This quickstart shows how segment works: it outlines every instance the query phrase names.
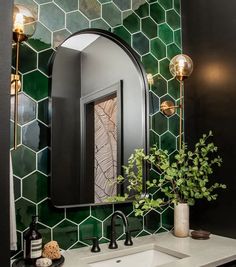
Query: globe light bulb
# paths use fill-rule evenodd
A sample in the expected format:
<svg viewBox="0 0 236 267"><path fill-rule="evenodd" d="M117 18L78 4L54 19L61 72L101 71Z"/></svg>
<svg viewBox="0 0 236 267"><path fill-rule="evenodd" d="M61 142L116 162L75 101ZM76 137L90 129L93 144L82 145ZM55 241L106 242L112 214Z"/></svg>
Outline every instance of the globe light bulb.
<svg viewBox="0 0 236 267"><path fill-rule="evenodd" d="M147 76L147 80L149 85L153 85L154 83L154 79L152 74L150 73L148 73Z"/></svg>
<svg viewBox="0 0 236 267"><path fill-rule="evenodd" d="M16 4L14 5L13 16L13 38L15 42L20 41L24 41L28 38L33 35L36 29L36 20L34 16L30 10L26 7L23 5Z"/></svg>
<svg viewBox="0 0 236 267"><path fill-rule="evenodd" d="M190 76L193 70L193 63L190 57L184 54L180 54L178 55L177 55L171 59L169 67L171 73L174 77L180 81L182 81Z"/></svg>

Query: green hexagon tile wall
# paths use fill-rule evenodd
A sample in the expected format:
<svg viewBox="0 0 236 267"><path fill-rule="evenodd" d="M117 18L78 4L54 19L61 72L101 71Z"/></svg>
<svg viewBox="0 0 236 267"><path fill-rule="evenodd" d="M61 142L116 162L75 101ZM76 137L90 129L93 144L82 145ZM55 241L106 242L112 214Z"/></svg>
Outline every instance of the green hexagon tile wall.
<svg viewBox="0 0 236 267"><path fill-rule="evenodd" d="M168 68L170 59L181 51L180 0L53 0L15 0L16 3L28 5L38 18L37 29L33 37L21 45L20 62L20 70L24 87L19 97L19 146L17 150L12 150L18 239L18 250L12 254L13 257L18 256L22 253L22 242L23 234L30 222L31 216L35 214L39 214L39 229L44 238L44 243L54 239L58 241L61 248L68 249L75 248L91 244L83 238L95 235L99 237L102 242L108 242L109 225L112 212L117 209L123 210L137 230L133 235L140 236L170 230L173 224L173 211L170 206L160 211L150 211L143 217L138 218L134 216L131 204L121 204L63 209L56 209L51 205L49 197L49 179L48 175L50 170L49 161L49 131L48 98L50 91L47 62L54 49L68 36L75 31L90 27L99 28L111 31L118 35L135 49L143 63L147 73L152 73L154 77L154 83L150 89L150 138L151 144L156 143L162 148L168 149L170 154L177 150L178 122L178 114L166 119L159 111L160 102L167 100L178 101L179 96L178 83L172 78ZM123 227L118 227L119 238L123 238ZM155 175L152 170L151 176Z"/></svg>

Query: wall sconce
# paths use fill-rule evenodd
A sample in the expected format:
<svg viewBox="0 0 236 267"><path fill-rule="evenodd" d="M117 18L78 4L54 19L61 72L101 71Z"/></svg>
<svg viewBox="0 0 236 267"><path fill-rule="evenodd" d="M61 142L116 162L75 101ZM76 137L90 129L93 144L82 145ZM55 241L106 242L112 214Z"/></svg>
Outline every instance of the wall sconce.
<svg viewBox="0 0 236 267"><path fill-rule="evenodd" d="M13 39L15 43L16 56L15 67L15 73L11 75L11 95L15 96L14 109L14 149L18 148L17 147L17 134L18 114L18 92L19 92L21 88L21 84L19 72L19 59L20 43L27 40L28 38L34 34L36 27L36 20L35 18L29 9L22 5L20 5L16 4L15 6L14 4L13 17Z"/></svg>
<svg viewBox="0 0 236 267"><path fill-rule="evenodd" d="M150 73L148 73L147 76L147 80L149 85L153 85L154 83L154 79L152 74Z"/></svg>
<svg viewBox="0 0 236 267"><path fill-rule="evenodd" d="M169 68L171 73L180 83L180 98L179 105L176 106L172 101L165 101L161 103L161 110L166 116L170 116L174 114L176 110L176 108L179 108L179 151L182 147L182 137L183 121L182 123L184 109L183 98L184 80L188 78L191 74L193 70L193 63L190 57L186 55L182 54L179 54L172 58L170 62Z"/></svg>

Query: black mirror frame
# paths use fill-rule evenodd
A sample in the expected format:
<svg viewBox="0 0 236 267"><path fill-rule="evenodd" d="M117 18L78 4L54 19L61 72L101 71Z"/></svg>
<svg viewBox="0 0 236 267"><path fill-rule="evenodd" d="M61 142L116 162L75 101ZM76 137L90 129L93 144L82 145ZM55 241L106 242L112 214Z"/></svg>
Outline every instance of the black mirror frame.
<svg viewBox="0 0 236 267"><path fill-rule="evenodd" d="M117 44L121 48L122 48L129 57L133 63L141 78L142 82L142 90L144 93L144 98L145 100L143 106L144 113L145 118L143 126L145 130L144 141L143 139L144 147L144 152L147 153L149 152L149 97L149 93L148 91L149 87L146 73L144 67L140 61L139 56L133 49L130 45L129 45L122 39L118 36L111 32L105 30L93 28L89 28L76 32L65 39L57 48L61 47L69 38L83 34L96 34L106 38L112 41ZM145 195L147 191L146 186L146 182L148 171L148 166L145 165L143 175L144 175L143 184L143 191ZM57 51L55 51L52 55L49 61L49 72L52 76L53 69L53 65L54 61ZM91 204L82 204L77 206L99 205L101 204L89 203ZM51 189L50 195L52 195L52 191ZM51 110L51 108L48 109ZM51 141L52 143L52 138Z"/></svg>

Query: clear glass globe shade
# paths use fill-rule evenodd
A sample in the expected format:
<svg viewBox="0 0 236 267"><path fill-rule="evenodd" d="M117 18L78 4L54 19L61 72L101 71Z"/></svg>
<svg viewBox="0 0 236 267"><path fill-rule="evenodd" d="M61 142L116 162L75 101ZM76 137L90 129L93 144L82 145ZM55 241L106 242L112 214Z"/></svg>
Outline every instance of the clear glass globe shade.
<svg viewBox="0 0 236 267"><path fill-rule="evenodd" d="M34 16L30 10L26 7L23 5L16 4L14 5L13 16L13 33L16 33L24 35L28 38L29 37L33 35L36 29L36 20Z"/></svg>
<svg viewBox="0 0 236 267"><path fill-rule="evenodd" d="M181 80L181 81L189 77L191 74L193 70L193 62L190 57L184 54L181 54L177 55L171 59L169 67L171 74L179 80Z"/></svg>

